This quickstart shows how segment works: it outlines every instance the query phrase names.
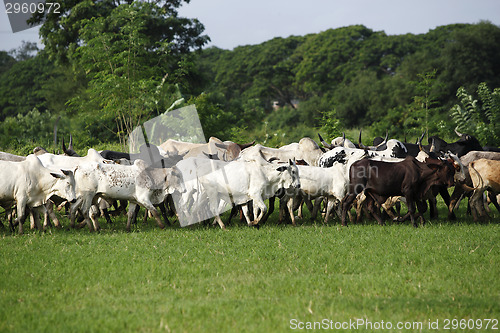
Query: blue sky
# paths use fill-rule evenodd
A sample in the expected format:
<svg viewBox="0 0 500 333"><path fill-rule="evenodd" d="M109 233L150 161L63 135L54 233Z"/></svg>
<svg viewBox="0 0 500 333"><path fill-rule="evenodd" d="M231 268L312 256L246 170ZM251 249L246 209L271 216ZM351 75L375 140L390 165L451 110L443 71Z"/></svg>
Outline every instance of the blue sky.
<svg viewBox="0 0 500 333"><path fill-rule="evenodd" d="M212 39L211 44L228 50L240 45L261 43L274 37L287 37L291 35L303 35L355 24L362 24L376 31L384 30L387 34L424 33L438 26L454 23L476 23L483 19L500 26L500 0L421 0L417 1L401 0L307 0L254 0L250 1L236 0L192 0L189 4L183 6L178 12L181 16L198 18L205 26L206 32ZM0 50L9 50L20 46L22 40L31 41L38 41L38 29L34 28L21 32L12 34L3 2L0 6Z"/></svg>

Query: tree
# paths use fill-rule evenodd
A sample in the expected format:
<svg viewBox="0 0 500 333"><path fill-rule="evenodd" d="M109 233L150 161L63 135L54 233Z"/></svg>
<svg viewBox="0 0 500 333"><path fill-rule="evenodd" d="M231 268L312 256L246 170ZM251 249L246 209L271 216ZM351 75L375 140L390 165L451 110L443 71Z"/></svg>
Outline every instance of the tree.
<svg viewBox="0 0 500 333"><path fill-rule="evenodd" d="M413 97L413 103L410 105L411 115L406 122L406 127L415 128L422 127L422 130L426 132L429 137L429 127L430 117L439 110L437 99L433 94L434 88L435 90L437 69L432 69L434 70L421 74L417 74L418 81L412 82L415 87L417 95Z"/></svg>
<svg viewBox="0 0 500 333"><path fill-rule="evenodd" d="M9 54L8 52L4 51L0 51L0 75L2 74L11 68L16 62L15 58L10 55Z"/></svg>
<svg viewBox="0 0 500 333"><path fill-rule="evenodd" d="M457 90L457 95L460 104L457 104L451 108L450 113L457 127L458 131L474 135L484 146L500 146L500 88L497 88L492 92L484 82L478 85L477 92L478 99L474 99L472 95L467 92L465 88L461 87Z"/></svg>
<svg viewBox="0 0 500 333"><path fill-rule="evenodd" d="M77 48L70 59L85 70L90 80L87 88L88 100L79 96L72 99L70 105L81 112L99 110L104 120L111 119L115 120L116 128L108 128L117 134L122 145L126 145L126 138L146 117L159 114L165 110L168 97L167 91L169 86L166 82L167 77L171 75L177 82L181 82L185 64L181 63L174 73L167 72L172 69L167 66L171 60L171 49L169 41L158 41L146 34L147 30L146 23L153 17L161 17L159 8L155 4L137 2L130 5L123 4L114 9L108 17L101 17L85 20L85 24L80 31L83 45Z"/></svg>
<svg viewBox="0 0 500 333"><path fill-rule="evenodd" d="M91 18L106 18L117 8L121 5L131 5L140 1L135 2L131 0L62 0L57 2L61 5L59 12L37 13L30 20L34 23L43 23L40 29L40 33L47 52L52 59L65 63L69 62L71 55L83 42L81 31ZM148 3L156 8L156 15L145 17L144 28L144 34L157 41L172 42L168 46L172 56L180 57L190 52L194 49L199 49L209 41L208 36L202 34L205 28L198 20L179 17L176 10L184 3L189 3L191 0L159 0ZM105 29L109 32L113 31Z"/></svg>
<svg viewBox="0 0 500 333"><path fill-rule="evenodd" d="M6 71L0 75L0 120L4 119L8 116L14 116L18 114L25 114L36 108L42 113L46 111L46 101L42 93L42 87L45 82L46 75L53 70L53 66L52 62L48 60L45 53L40 52L35 57L16 62Z"/></svg>

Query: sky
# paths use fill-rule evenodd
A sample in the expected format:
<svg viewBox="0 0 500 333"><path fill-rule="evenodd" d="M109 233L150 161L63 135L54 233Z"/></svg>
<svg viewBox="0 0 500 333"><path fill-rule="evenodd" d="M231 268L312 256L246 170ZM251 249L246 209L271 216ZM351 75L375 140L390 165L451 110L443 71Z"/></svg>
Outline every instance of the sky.
<svg viewBox="0 0 500 333"><path fill-rule="evenodd" d="M417 34L425 33L439 26L454 23L477 23L484 19L500 26L500 0L495 0L306 0L192 0L179 9L179 16L199 19L205 26L205 33L212 39L209 45L225 49L232 49L240 45L257 44L276 37L287 37L291 35L303 35L356 24L362 24L375 31L384 31L389 35L410 33ZM5 10L3 1L0 5L0 50L7 51L20 46L22 41L39 42L37 27L22 32L12 33Z"/></svg>

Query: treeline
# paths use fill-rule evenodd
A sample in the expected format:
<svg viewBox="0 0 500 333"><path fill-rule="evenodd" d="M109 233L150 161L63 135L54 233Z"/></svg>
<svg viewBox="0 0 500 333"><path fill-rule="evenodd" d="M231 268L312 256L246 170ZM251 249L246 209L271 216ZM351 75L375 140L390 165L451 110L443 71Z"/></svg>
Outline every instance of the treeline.
<svg viewBox="0 0 500 333"><path fill-rule="evenodd" d="M359 25L329 30L316 34L273 39L262 44L243 46L230 50L214 48L201 49L208 39L200 22L174 16L179 1L167 12L151 3L116 3L113 9L99 2L84 2L68 5L61 17L47 20L41 30L46 45L44 50L38 52L32 43L11 52L0 52L0 149L27 152L36 144L52 148L56 126L60 137L73 134L77 146L83 147L122 142L130 128L163 112L172 105L196 104L205 135L241 141L256 140L272 146L288 143L304 136L315 136L317 131L332 137L349 128L353 132L362 127L367 140L389 130L392 137L413 139L425 130L449 139L455 126L473 132L475 123L489 145L500 145L495 119L500 118L500 92L492 90L500 85L500 28L488 22L442 26L421 35L387 35ZM472 105L467 100L479 100ZM67 22L66 30L60 27Z"/></svg>
<svg viewBox="0 0 500 333"><path fill-rule="evenodd" d="M424 130L447 137L452 134L456 124L449 111L458 101L456 96L458 87L462 87L474 97L479 83L484 82L490 88L500 87L500 28L488 22L476 24L458 24L439 27L425 34L387 35L360 25L330 30L301 37L277 38L261 44L238 47L231 51L214 48L205 49L199 61L200 71L209 77L207 90L214 94L227 112L237 116L237 124L262 135L262 127L267 126L266 131L278 133L278 138L285 132L303 134L303 128L320 127L327 131L333 127L333 131L348 128L362 128L371 131L373 135L383 135L388 129L392 136L414 138ZM273 112L273 103L277 103L281 107Z"/></svg>

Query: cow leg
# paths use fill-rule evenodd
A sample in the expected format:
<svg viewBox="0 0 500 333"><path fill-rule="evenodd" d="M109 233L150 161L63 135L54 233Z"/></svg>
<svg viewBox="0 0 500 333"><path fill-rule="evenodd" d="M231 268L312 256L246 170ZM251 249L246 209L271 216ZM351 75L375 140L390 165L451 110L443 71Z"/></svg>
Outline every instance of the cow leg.
<svg viewBox="0 0 500 333"><path fill-rule="evenodd" d="M42 205L41 207L31 208L30 211L30 218L32 223L31 228L32 229L36 228L38 230L42 230L42 228L40 224L40 213L43 209L44 206Z"/></svg>
<svg viewBox="0 0 500 333"><path fill-rule="evenodd" d="M171 225L171 224L168 218L167 211L165 206L165 202L161 202L158 206L160 210L161 214L166 225Z"/></svg>
<svg viewBox="0 0 500 333"><path fill-rule="evenodd" d="M279 215L278 224L279 224L283 223L284 219L286 213L285 212L286 203L284 203L287 199L288 201L287 197L283 197L279 199Z"/></svg>
<svg viewBox="0 0 500 333"><path fill-rule="evenodd" d="M127 214L128 217L130 214L131 218L130 217L131 222L129 223L136 225L137 223L137 217L140 210L140 206L136 204L134 204L131 208L129 205L128 209Z"/></svg>
<svg viewBox="0 0 500 333"><path fill-rule="evenodd" d="M253 215L252 217L251 214L250 208L248 204L245 204L241 206L243 214L246 220L247 225L251 225L250 224L253 219Z"/></svg>
<svg viewBox="0 0 500 333"><path fill-rule="evenodd" d="M429 204L430 218L431 219L436 219L438 218L437 201L435 196L431 195L428 199ZM427 206L427 204L425 203L426 206ZM426 207L426 209L427 211L427 207Z"/></svg>
<svg viewBox="0 0 500 333"><path fill-rule="evenodd" d="M88 217L92 221L93 227L95 231L100 231L100 226L98 222L98 218L100 214L99 211L98 207L96 205L92 205L89 210Z"/></svg>
<svg viewBox="0 0 500 333"><path fill-rule="evenodd" d="M215 215L215 220L219 225L221 229L226 230L226 228L222 220L219 215Z"/></svg>
<svg viewBox="0 0 500 333"><path fill-rule="evenodd" d="M316 218L319 210L321 208L321 204L323 200L322 197L319 197L315 199L313 209L311 215L311 221L315 221Z"/></svg>
<svg viewBox="0 0 500 333"><path fill-rule="evenodd" d="M473 217L474 222L475 221L478 221L479 219L478 213L476 209L477 194L478 190L475 190L473 194L469 200L470 212Z"/></svg>
<svg viewBox="0 0 500 333"><path fill-rule="evenodd" d="M9 217L7 217L9 224L9 226L12 232L16 231L15 230L15 226L13 222L14 216L14 210L11 208L9 208L7 216Z"/></svg>
<svg viewBox="0 0 500 333"><path fill-rule="evenodd" d="M415 221L415 215L416 209L415 204L412 199L411 201L408 197L407 199L408 213L411 220L411 222L414 227L418 227L418 225Z"/></svg>
<svg viewBox="0 0 500 333"><path fill-rule="evenodd" d="M231 209L231 211L229 215L229 217L226 223L227 224L229 225L230 224L233 217L239 212L239 208L238 205L233 205Z"/></svg>
<svg viewBox="0 0 500 333"><path fill-rule="evenodd" d="M376 201L370 196L367 196L366 201L366 206L368 210L375 219L379 224L380 225L385 225L385 224L381 216L380 215L380 208Z"/></svg>
<svg viewBox="0 0 500 333"><path fill-rule="evenodd" d="M421 201L417 201L416 203L418 210L418 215L420 219L421 224L424 225L425 225L424 213L427 211L427 204L425 200Z"/></svg>
<svg viewBox="0 0 500 333"><path fill-rule="evenodd" d="M332 197L327 199L327 204L326 213L324 219L324 224L326 225L328 224L328 220L332 209L335 203Z"/></svg>
<svg viewBox="0 0 500 333"><path fill-rule="evenodd" d="M49 215L47 207L50 206L50 202L47 202L45 206L46 206L46 209L44 211L44 218L43 229L45 230L50 227L52 227L52 223L50 221Z"/></svg>
<svg viewBox="0 0 500 333"><path fill-rule="evenodd" d="M362 191L356 198L356 219L352 221L354 225L355 224L358 224L362 222L363 216L363 212L364 204L366 199L366 195Z"/></svg>
<svg viewBox="0 0 500 333"><path fill-rule="evenodd" d="M17 206L17 217L15 221L19 223L18 229L18 233L21 234L23 234L23 224L25 220L26 216L26 209L25 204L27 200L23 198L24 199L18 199Z"/></svg>
<svg viewBox="0 0 500 333"><path fill-rule="evenodd" d="M347 226L346 219L347 212L350 210L352 204L356 198L356 194L352 193L354 194L350 194L346 195L342 201L341 206L342 204L342 212L341 223L343 226Z"/></svg>
<svg viewBox="0 0 500 333"><path fill-rule="evenodd" d="M46 206L46 210L49 218L50 219L53 221L55 227L58 228L62 228L62 226L56 215L54 211L54 204L49 202ZM49 222L50 224L50 221Z"/></svg>
<svg viewBox="0 0 500 333"><path fill-rule="evenodd" d="M492 203L494 205L496 209L500 212L500 206L497 200L497 197L495 193L491 191L487 191L488 195L488 198L491 204ZM491 213L491 210L490 211Z"/></svg>
<svg viewBox="0 0 500 333"><path fill-rule="evenodd" d="M146 209L150 211L156 221L158 226L160 229L164 229L165 227L165 226L161 220L161 218L158 212L154 206L154 205L149 202L144 202L143 204Z"/></svg>
<svg viewBox="0 0 500 333"><path fill-rule="evenodd" d="M451 198L448 192L448 189L444 186L440 186L439 190L439 194L440 194L447 207L450 207L451 203ZM452 211L448 213L448 220L456 220L456 216L454 212Z"/></svg>
<svg viewBox="0 0 500 333"><path fill-rule="evenodd" d="M31 230L35 229L35 215L32 209L29 210L30 227ZM37 229L39 229L38 227Z"/></svg>
<svg viewBox="0 0 500 333"><path fill-rule="evenodd" d="M301 219L303 218L303 206L305 202L305 199L303 198L302 197L298 206L298 208L297 217ZM295 208L295 204L294 202L294 207L291 209Z"/></svg>
<svg viewBox="0 0 500 333"><path fill-rule="evenodd" d="M70 205L70 226L71 228L75 228L75 222L78 210L83 204L83 199L79 198L76 202Z"/></svg>
<svg viewBox="0 0 500 333"><path fill-rule="evenodd" d="M310 213L312 213L314 209L314 205L311 198L310 197L306 197L304 200L304 202L306 205Z"/></svg>
<svg viewBox="0 0 500 333"><path fill-rule="evenodd" d="M448 207L448 215L449 219L454 219L450 217L453 215L456 218L454 211L458 206L459 202L460 202L465 192L463 188L458 183L454 188L453 193L452 193Z"/></svg>
<svg viewBox="0 0 500 333"><path fill-rule="evenodd" d="M290 216L291 220L293 226L296 226L296 224L294 212L293 207L294 209L294 198L288 198L287 202L286 203L286 208L284 209L288 209L288 212Z"/></svg>
<svg viewBox="0 0 500 333"><path fill-rule="evenodd" d="M255 220L251 223L252 226L256 226L265 214L267 211L267 207L262 199L258 196L254 196L253 204L253 208L254 216Z"/></svg>
<svg viewBox="0 0 500 333"><path fill-rule="evenodd" d="M127 219L126 231L130 233L132 220L134 220L134 225L137 214L137 210L135 209L140 207L136 204L131 202L128 206Z"/></svg>
<svg viewBox="0 0 500 333"><path fill-rule="evenodd" d="M108 209L107 208L103 208L102 210L101 208L101 215L105 217L107 223L109 224L113 224L113 220L112 222L111 217Z"/></svg>

